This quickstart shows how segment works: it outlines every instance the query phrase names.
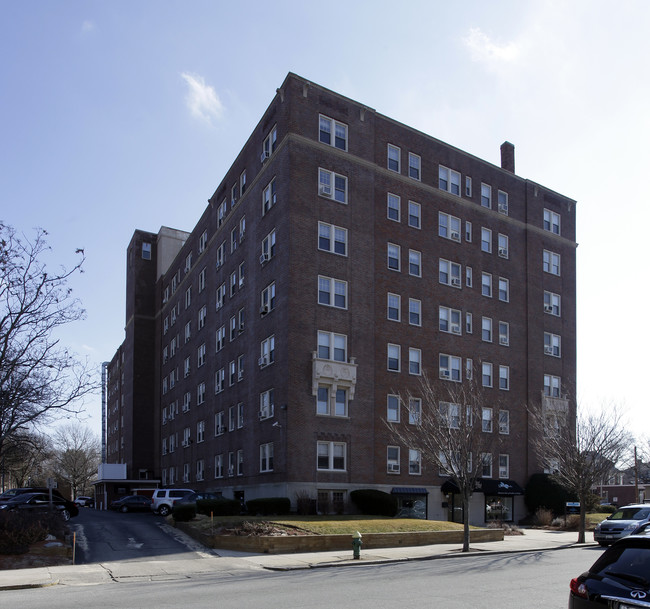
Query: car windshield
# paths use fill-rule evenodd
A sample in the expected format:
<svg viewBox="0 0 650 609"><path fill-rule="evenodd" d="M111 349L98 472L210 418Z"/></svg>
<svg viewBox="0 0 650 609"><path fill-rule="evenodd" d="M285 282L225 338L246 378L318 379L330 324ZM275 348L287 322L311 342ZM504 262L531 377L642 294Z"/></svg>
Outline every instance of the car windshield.
<svg viewBox="0 0 650 609"><path fill-rule="evenodd" d="M650 548L646 545L630 545L626 544L619 546L615 545L603 554L592 567L590 571L598 574L627 580L642 584L647 586L650 572Z"/></svg>
<svg viewBox="0 0 650 609"><path fill-rule="evenodd" d="M620 509L610 516L610 520L641 520L647 518L650 513L650 508L642 507L629 507Z"/></svg>

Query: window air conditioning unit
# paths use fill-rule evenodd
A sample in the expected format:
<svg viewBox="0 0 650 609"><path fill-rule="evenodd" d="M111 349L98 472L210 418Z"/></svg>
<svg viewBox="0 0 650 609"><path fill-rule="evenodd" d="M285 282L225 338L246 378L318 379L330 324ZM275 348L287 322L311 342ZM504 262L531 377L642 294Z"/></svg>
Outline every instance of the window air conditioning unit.
<svg viewBox="0 0 650 609"><path fill-rule="evenodd" d="M261 163L264 163L270 156L270 152L268 151L262 151L260 159Z"/></svg>
<svg viewBox="0 0 650 609"><path fill-rule="evenodd" d="M262 253L259 260L260 260L260 264L264 264L264 263L269 261L270 257L268 253Z"/></svg>
<svg viewBox="0 0 650 609"><path fill-rule="evenodd" d="M544 305L544 311L547 312L552 313L553 311L553 306L548 304Z"/></svg>
<svg viewBox="0 0 650 609"><path fill-rule="evenodd" d="M461 331L460 326L456 325L452 325L451 328L451 332L455 334L461 334Z"/></svg>
<svg viewBox="0 0 650 609"><path fill-rule="evenodd" d="M498 211L502 213L507 213L508 211L508 205L504 203L500 203L499 205L498 203Z"/></svg>
<svg viewBox="0 0 650 609"><path fill-rule="evenodd" d="M331 186L323 184L322 183L319 187L319 194L325 196L331 196Z"/></svg>
<svg viewBox="0 0 650 609"><path fill-rule="evenodd" d="M388 472L391 473L399 473L400 471L400 465L398 464L397 464L392 463L388 464Z"/></svg>
<svg viewBox="0 0 650 609"><path fill-rule="evenodd" d="M501 345L508 345L508 339L505 337L500 337L500 339L499 341Z"/></svg>
<svg viewBox="0 0 650 609"><path fill-rule="evenodd" d="M228 476L230 477L234 476L234 466L233 468L232 466L228 468Z"/></svg>
<svg viewBox="0 0 650 609"><path fill-rule="evenodd" d="M243 376L243 371L239 371L238 374L238 381L241 381L242 380L244 375Z"/></svg>
<svg viewBox="0 0 650 609"><path fill-rule="evenodd" d="M457 232L454 231L450 233L450 238L453 240L460 240L460 234Z"/></svg>
<svg viewBox="0 0 650 609"><path fill-rule="evenodd" d="M507 257L508 255L508 250L505 248L499 248L498 252L500 257Z"/></svg>
<svg viewBox="0 0 650 609"><path fill-rule="evenodd" d="M544 350L545 354L553 355L553 347L549 345L545 345Z"/></svg>
<svg viewBox="0 0 650 609"><path fill-rule="evenodd" d="M452 278L451 281L451 285L453 286L460 287L461 283L459 278Z"/></svg>
<svg viewBox="0 0 650 609"><path fill-rule="evenodd" d="M450 371L446 369L440 369L440 377L445 378L449 378L450 376Z"/></svg>
<svg viewBox="0 0 650 609"><path fill-rule="evenodd" d="M269 359L266 355L259 358L258 363L260 367L264 367L268 365L269 363Z"/></svg>
<svg viewBox="0 0 650 609"><path fill-rule="evenodd" d="M216 267L217 271L222 265L222 262L219 260L217 260L216 263Z"/></svg>
<svg viewBox="0 0 650 609"><path fill-rule="evenodd" d="M269 306L265 304L266 305L262 305L260 309L260 315L263 316L269 313Z"/></svg>
<svg viewBox="0 0 650 609"><path fill-rule="evenodd" d="M238 326L238 332L241 333L244 331L244 323L240 323Z"/></svg>

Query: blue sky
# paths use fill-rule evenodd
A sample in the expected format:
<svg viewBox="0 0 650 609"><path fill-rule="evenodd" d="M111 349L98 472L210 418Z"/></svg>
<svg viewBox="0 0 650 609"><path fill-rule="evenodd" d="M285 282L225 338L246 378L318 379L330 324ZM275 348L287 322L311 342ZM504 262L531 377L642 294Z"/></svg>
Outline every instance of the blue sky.
<svg viewBox="0 0 650 609"><path fill-rule="evenodd" d="M0 219L31 236L36 226L46 228L56 263L72 264L76 247L86 248L85 272L71 284L87 311L87 319L67 329L62 338L73 349L97 363L110 359L123 338L125 249L135 228L157 231L161 225L190 230L289 70L495 164L500 163L499 146L505 139L516 145L516 173L578 200L578 397L582 408L596 409L613 401L627 409L631 430L639 434L650 425L646 380L650 334L646 321L649 208L645 201L650 152L649 3L642 1L563 0L442 2L435 0L396 3L383 0L316 3L300 1L91 1L3 1L0 28ZM100 433L100 396L87 403L88 423Z"/></svg>

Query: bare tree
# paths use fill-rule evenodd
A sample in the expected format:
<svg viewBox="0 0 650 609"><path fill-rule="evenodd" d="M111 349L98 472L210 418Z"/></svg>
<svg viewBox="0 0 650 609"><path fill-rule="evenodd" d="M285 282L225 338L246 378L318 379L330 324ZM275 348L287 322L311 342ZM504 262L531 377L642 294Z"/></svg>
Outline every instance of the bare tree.
<svg viewBox="0 0 650 609"><path fill-rule="evenodd" d="M72 275L82 271L84 256L83 250L77 250L78 262L69 270L62 268L53 274L48 271L43 259L49 251L44 230L38 229L33 242L17 235L14 229L0 222L0 459L2 459L7 441L33 429L36 424L45 422L58 412L77 413L85 396L98 388L87 365L62 346L55 334L60 328L70 323L83 319L84 313L67 284Z"/></svg>
<svg viewBox="0 0 650 609"><path fill-rule="evenodd" d="M494 420L484 418L483 406L485 402L482 390L472 378L462 383L447 381L432 381L426 374L421 377L417 398L410 394L399 397L401 407L405 414L401 419L411 424L386 422L394 441L420 452L422 460L430 465L435 471L444 472L458 488L463 508L463 553L470 550L470 500L479 480L483 475L485 460L497 447L499 434L491 433Z"/></svg>
<svg viewBox="0 0 650 609"><path fill-rule="evenodd" d="M54 443L53 468L55 476L67 482L71 486L72 497L89 492L89 484L97 474L100 458L100 441L89 428L77 422L73 422L57 429L54 435Z"/></svg>
<svg viewBox="0 0 650 609"><path fill-rule="evenodd" d="M51 444L45 435L33 433L21 433L13 434L6 442L4 453L0 461L0 487L3 491L7 485L19 487L34 485L44 485L45 476L44 465L51 456Z"/></svg>
<svg viewBox="0 0 650 609"><path fill-rule="evenodd" d="M580 504L580 518L578 543L585 543L586 508L595 487L610 476L614 467L626 456L633 443L632 435L624 428L621 411L613 404L604 405L599 413L578 412L575 427L569 424L569 420L563 408L554 408L552 399L539 410L530 410L531 418L535 431L533 443L539 458L555 480L578 497Z"/></svg>

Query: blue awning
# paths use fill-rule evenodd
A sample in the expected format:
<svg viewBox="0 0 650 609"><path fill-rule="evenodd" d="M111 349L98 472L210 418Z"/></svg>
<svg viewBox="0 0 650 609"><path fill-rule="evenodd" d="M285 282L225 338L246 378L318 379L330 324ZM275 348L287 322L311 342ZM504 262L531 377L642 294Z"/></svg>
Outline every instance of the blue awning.
<svg viewBox="0 0 650 609"><path fill-rule="evenodd" d="M425 488L419 487L421 488L398 487L394 487L391 492L391 494L395 494L418 495L427 495L429 491Z"/></svg>

